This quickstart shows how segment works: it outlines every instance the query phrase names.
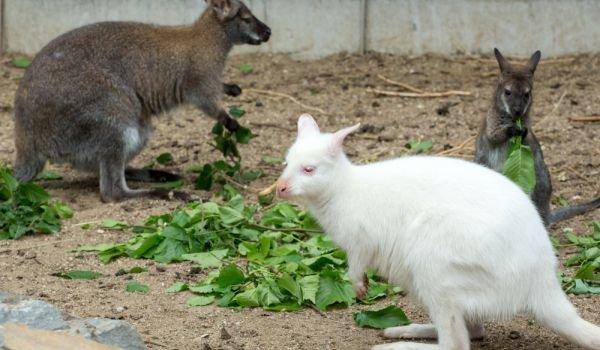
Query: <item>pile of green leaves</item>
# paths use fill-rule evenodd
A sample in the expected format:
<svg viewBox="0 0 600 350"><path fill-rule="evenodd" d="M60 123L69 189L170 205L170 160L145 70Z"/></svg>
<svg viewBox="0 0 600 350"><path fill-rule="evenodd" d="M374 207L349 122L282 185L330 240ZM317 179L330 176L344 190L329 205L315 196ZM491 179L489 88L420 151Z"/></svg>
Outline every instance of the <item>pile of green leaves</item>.
<svg viewBox="0 0 600 350"><path fill-rule="evenodd" d="M565 230L565 237L569 240L570 244L558 245L559 247L574 246L579 248L577 253L571 257L565 262L565 266L570 267L579 267L573 277L567 277L564 273L560 276L565 291L576 294L600 294L600 221L596 221L592 223L592 232L590 235L582 236L575 235L570 229Z"/></svg>
<svg viewBox="0 0 600 350"><path fill-rule="evenodd" d="M66 205L56 201L51 201L49 194L40 186L32 182L24 183L20 183L14 178L10 169L0 164L0 240L17 239L26 234L41 233L49 234L60 231L61 227L61 220L72 217L74 212Z"/></svg>
<svg viewBox="0 0 600 350"><path fill-rule="evenodd" d="M175 283L167 292L189 291L196 295L187 301L189 305L205 305L217 300L220 306L235 307L260 307L270 310L296 310L304 306L316 307L323 310L334 304L347 306L356 302L356 297L346 273L347 264L345 253L334 245L330 239L323 234L314 219L306 213L287 203L280 203L260 213L260 205L246 205L238 193L222 204L211 202L190 204L171 213L151 217L141 226L132 227L135 236L125 243L78 247L78 251L96 251L100 260L105 263L122 256L150 259L163 263L182 261L190 261L202 269L211 269L206 278L198 283ZM371 273L369 277L370 287L364 303L368 303L399 291L380 281Z"/></svg>
<svg viewBox="0 0 600 350"><path fill-rule="evenodd" d="M506 176L522 188L525 193L531 194L535 186L536 182L533 153L530 146L522 144L522 136L514 136L509 140L508 155L504 164L503 173ZM522 129L522 120L517 120L517 128Z"/></svg>

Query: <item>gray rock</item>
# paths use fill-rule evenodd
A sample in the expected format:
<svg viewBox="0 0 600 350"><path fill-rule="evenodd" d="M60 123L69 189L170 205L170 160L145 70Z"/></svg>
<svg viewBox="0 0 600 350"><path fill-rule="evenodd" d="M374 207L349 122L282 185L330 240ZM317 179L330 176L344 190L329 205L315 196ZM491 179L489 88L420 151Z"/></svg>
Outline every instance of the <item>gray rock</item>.
<svg viewBox="0 0 600 350"><path fill-rule="evenodd" d="M4 323L11 322L23 324L35 329L65 332L72 335L78 335L97 342L127 350L143 350L147 349L141 337L134 327L125 321L101 318L89 318L85 319L73 317L64 314L54 306L44 301L24 298L0 291L0 326ZM0 327L0 350L4 344L2 327Z"/></svg>
<svg viewBox="0 0 600 350"><path fill-rule="evenodd" d="M73 335L79 335L97 342L112 346L116 346L126 350L145 350L146 347L141 337L132 325L124 321L102 318L89 318L87 319L77 319L69 322L70 326L66 332Z"/></svg>
<svg viewBox="0 0 600 350"><path fill-rule="evenodd" d="M46 302L39 300L23 300L18 303L13 305L9 304L0 304L0 323L12 322L17 323L24 324L32 328L46 330L56 330L68 328L68 324L63 319L62 313L54 306Z"/></svg>

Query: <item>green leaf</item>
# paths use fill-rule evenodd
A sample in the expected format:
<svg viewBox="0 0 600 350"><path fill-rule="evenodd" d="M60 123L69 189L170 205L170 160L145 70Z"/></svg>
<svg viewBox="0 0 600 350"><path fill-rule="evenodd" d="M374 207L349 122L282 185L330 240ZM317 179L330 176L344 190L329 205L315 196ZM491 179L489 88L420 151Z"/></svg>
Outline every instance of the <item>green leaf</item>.
<svg viewBox="0 0 600 350"><path fill-rule="evenodd" d="M212 165L208 164L205 164L202 168L202 169L198 177L196 178L195 183L197 189L208 191L212 188L214 180L213 175L214 175L214 171Z"/></svg>
<svg viewBox="0 0 600 350"><path fill-rule="evenodd" d="M174 159L171 153L161 153L156 159L157 162L162 165L167 165L173 163Z"/></svg>
<svg viewBox="0 0 600 350"><path fill-rule="evenodd" d="M239 67L240 72L244 74L249 74L253 72L253 67L251 64L245 63L243 65L242 63Z"/></svg>
<svg viewBox="0 0 600 350"><path fill-rule="evenodd" d="M187 305L192 307L209 305L213 303L215 299L215 296L210 295L212 296L196 296L192 297L187 300Z"/></svg>
<svg viewBox="0 0 600 350"><path fill-rule="evenodd" d="M299 279L299 284L301 288L303 299L305 301L310 301L314 304L316 304L316 298L319 288L320 275L311 275L305 276Z"/></svg>
<svg viewBox="0 0 600 350"><path fill-rule="evenodd" d="M405 147L418 153L426 152L432 149L434 143L430 140L420 141L414 140L410 140L405 146Z"/></svg>
<svg viewBox="0 0 600 350"><path fill-rule="evenodd" d="M232 286L241 284L245 281L245 277L243 273L236 265L232 264L225 267L221 270L219 275L215 281L219 287L224 288Z"/></svg>
<svg viewBox="0 0 600 350"><path fill-rule="evenodd" d="M228 207L220 207L219 209L220 217L224 225L233 225L245 220L245 217L239 212L232 208Z"/></svg>
<svg viewBox="0 0 600 350"><path fill-rule="evenodd" d="M153 184L154 189L155 188L166 189L178 189L183 187L184 185L184 181L182 180L175 180L177 181L173 181L160 183Z"/></svg>
<svg viewBox="0 0 600 350"><path fill-rule="evenodd" d="M31 65L32 61L28 58L20 56L19 57L15 57L12 61L13 66L14 66L17 68L25 69L29 67Z"/></svg>
<svg viewBox="0 0 600 350"><path fill-rule="evenodd" d="M148 268L137 266L135 266L128 270L128 273L137 274L149 271L146 269Z"/></svg>
<svg viewBox="0 0 600 350"><path fill-rule="evenodd" d="M151 290L150 289L149 286L140 283L136 281L131 281L127 284L126 289L127 292L147 293Z"/></svg>
<svg viewBox="0 0 600 350"><path fill-rule="evenodd" d="M111 219L107 219L102 222L101 226L104 228L112 230L123 230L129 228L128 224L123 222Z"/></svg>
<svg viewBox="0 0 600 350"><path fill-rule="evenodd" d="M239 306L246 307L255 307L260 306L259 295L259 288L252 288L236 295L233 299Z"/></svg>
<svg viewBox="0 0 600 350"><path fill-rule="evenodd" d="M302 304L303 300L302 291L301 285L288 274L283 274L277 281L277 285L282 289L290 293L298 302L298 304Z"/></svg>
<svg viewBox="0 0 600 350"><path fill-rule="evenodd" d="M248 144L251 139L255 137L252 133L250 129L244 127L240 127L235 133L235 138L236 142L243 144Z"/></svg>
<svg viewBox="0 0 600 350"><path fill-rule="evenodd" d="M281 165L283 164L285 160L284 159L280 157L264 155L264 156L261 157L261 161L267 164L272 165Z"/></svg>
<svg viewBox="0 0 600 350"><path fill-rule="evenodd" d="M221 267L223 263L222 261L228 253L228 249L220 249L207 252L184 254L180 257L183 260L191 261L197 264L202 268L217 268Z"/></svg>
<svg viewBox="0 0 600 350"><path fill-rule="evenodd" d="M55 172L46 170L37 175L35 179L37 181L45 181L60 180L64 178L59 174Z"/></svg>
<svg viewBox="0 0 600 350"><path fill-rule="evenodd" d="M531 194L536 184L534 161L533 153L530 147L522 144L520 135L510 138L508 154L502 173L522 188L525 193Z"/></svg>
<svg viewBox="0 0 600 350"><path fill-rule="evenodd" d="M168 293L176 293L188 290L189 288L188 284L181 282L175 282L165 291Z"/></svg>
<svg viewBox="0 0 600 350"><path fill-rule="evenodd" d="M240 118L246 114L245 110L238 106L231 106L229 110L229 114L233 117L237 119Z"/></svg>
<svg viewBox="0 0 600 350"><path fill-rule="evenodd" d="M67 279L76 280L92 280L96 279L101 276L102 276L102 274L97 272L92 271L80 270L74 270L76 271L62 272L61 272L53 274L55 276Z"/></svg>
<svg viewBox="0 0 600 350"><path fill-rule="evenodd" d="M372 311L363 311L354 313L354 319L357 325L361 327L366 327L378 329L383 329L391 327L408 325L411 323L405 314L402 309L392 305L380 310Z"/></svg>
<svg viewBox="0 0 600 350"><path fill-rule="evenodd" d="M350 282L342 280L339 271L333 270L325 270L320 274L319 287L316 297L316 302L315 304L319 309L324 310L329 306L337 303L341 303L347 306L351 305L355 299L355 294L351 285Z"/></svg>

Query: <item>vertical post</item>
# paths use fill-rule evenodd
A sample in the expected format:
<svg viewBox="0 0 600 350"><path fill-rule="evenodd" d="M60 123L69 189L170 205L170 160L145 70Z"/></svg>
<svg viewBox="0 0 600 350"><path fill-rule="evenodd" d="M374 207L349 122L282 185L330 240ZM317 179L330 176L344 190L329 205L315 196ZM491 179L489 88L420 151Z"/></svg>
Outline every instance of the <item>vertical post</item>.
<svg viewBox="0 0 600 350"><path fill-rule="evenodd" d="M359 31L360 29L359 36L359 53L363 55L366 51L367 28L368 5L368 0L360 0L360 26Z"/></svg>

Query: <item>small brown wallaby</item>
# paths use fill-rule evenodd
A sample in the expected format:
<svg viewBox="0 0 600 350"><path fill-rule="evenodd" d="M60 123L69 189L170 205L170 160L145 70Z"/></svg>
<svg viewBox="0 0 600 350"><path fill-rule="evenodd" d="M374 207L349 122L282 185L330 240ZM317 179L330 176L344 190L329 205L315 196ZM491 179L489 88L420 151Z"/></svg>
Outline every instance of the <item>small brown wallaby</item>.
<svg viewBox="0 0 600 350"><path fill-rule="evenodd" d="M151 117L182 104L192 104L233 132L239 128L239 124L220 106L221 94L240 95L241 89L236 85L222 84L222 74L228 54L235 44L259 45L269 40L271 29L255 17L240 0L205 0L208 7L193 25L171 27L129 22L103 22L82 27L64 34L53 40L38 53L20 82L15 101L15 140L16 148L15 175L21 181L31 180L42 170L47 160L70 163L76 168L99 172L101 197L106 202L141 196L165 197L173 194L161 189L129 189L125 179L145 181L177 179L176 175L153 170L126 169L127 164L143 149L152 133Z"/></svg>
<svg viewBox="0 0 600 350"><path fill-rule="evenodd" d="M590 202L561 208L551 211L550 206L552 187L550 175L544 160L540 145L531 128L530 112L533 101L533 79L535 71L541 57L541 51L536 51L524 67L518 67L509 63L502 55L498 49L493 49L500 68L500 74L492 105L485 118L476 140L476 147L475 162L486 166L499 172L503 172L503 167L507 157L508 147L510 138L516 135L522 136L523 144L530 146L534 157L534 166L536 177L536 183L531 197L546 225L573 217L594 209L600 207L600 197ZM522 128L518 128L516 122L520 117L524 124Z"/></svg>

